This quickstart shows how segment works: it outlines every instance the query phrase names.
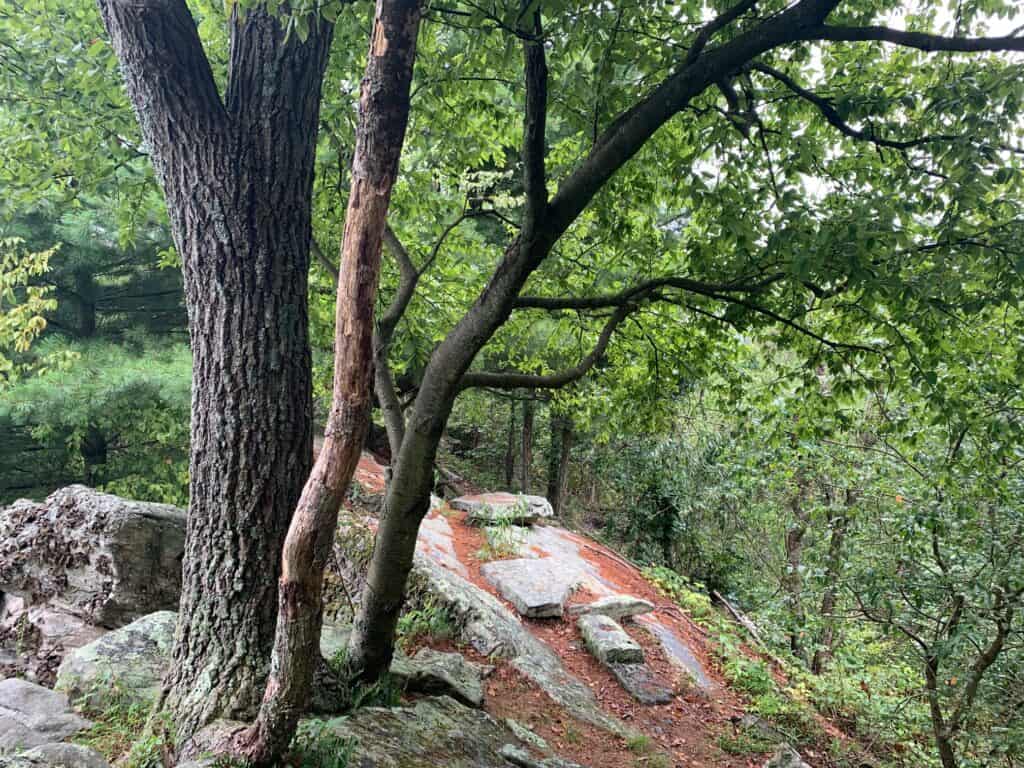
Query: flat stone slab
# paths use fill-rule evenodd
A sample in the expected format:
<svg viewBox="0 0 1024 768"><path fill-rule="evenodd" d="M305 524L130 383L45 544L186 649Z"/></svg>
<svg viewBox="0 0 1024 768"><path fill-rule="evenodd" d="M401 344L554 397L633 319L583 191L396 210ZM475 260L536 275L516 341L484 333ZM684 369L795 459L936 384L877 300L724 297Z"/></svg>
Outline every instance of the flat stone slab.
<svg viewBox="0 0 1024 768"><path fill-rule="evenodd" d="M21 679L10 678L0 681L0 755L7 755L27 749L64 740L90 727L92 723L80 716L72 710L67 696Z"/></svg>
<svg viewBox="0 0 1024 768"><path fill-rule="evenodd" d="M578 618L577 623L587 648L598 660L607 666L613 664L636 664L644 662L643 648L627 634L617 622L607 616L599 614L587 614Z"/></svg>
<svg viewBox="0 0 1024 768"><path fill-rule="evenodd" d="M571 606L569 610L570 615L577 616L594 614L603 615L618 621L651 612L655 606L649 601L629 595L610 595L590 603Z"/></svg>
<svg viewBox="0 0 1024 768"><path fill-rule="evenodd" d="M658 679L647 665L642 663L622 664L614 663L606 665L626 691L642 704L651 705L669 703L674 697L674 691Z"/></svg>
<svg viewBox="0 0 1024 768"><path fill-rule="evenodd" d="M554 513L550 502L542 496L498 492L465 496L456 499L450 502L451 508L470 513L467 521L472 524L483 525L514 524L519 525L531 525L540 519L553 517Z"/></svg>
<svg viewBox="0 0 1024 768"><path fill-rule="evenodd" d="M533 618L560 617L563 613L565 604L580 579L578 572L560 565L551 558L538 559L523 558L486 563L481 568L482 575L499 590L503 597L511 602L522 616Z"/></svg>

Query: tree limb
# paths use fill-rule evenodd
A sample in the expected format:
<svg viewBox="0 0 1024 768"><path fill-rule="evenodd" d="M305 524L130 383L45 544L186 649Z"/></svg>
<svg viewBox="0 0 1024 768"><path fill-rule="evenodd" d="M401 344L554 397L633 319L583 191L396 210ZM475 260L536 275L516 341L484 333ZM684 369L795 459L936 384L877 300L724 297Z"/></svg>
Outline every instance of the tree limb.
<svg viewBox="0 0 1024 768"><path fill-rule="evenodd" d="M636 309L635 305L619 307L606 322L593 350L574 367L554 374L527 374L519 372L471 372L464 374L459 384L459 391L476 387L500 389L537 388L555 389L563 387L583 377L603 356L615 330L630 313Z"/></svg>
<svg viewBox="0 0 1024 768"><path fill-rule="evenodd" d="M955 141L961 137L946 134L926 136L908 140L892 140L875 135L874 130L862 131L849 125L832 105L829 99L820 96L804 88L786 74L763 63L753 62L749 68L767 75L776 80L798 96L814 105L831 125L847 136L857 140L868 141L878 146L900 150L904 150L931 143Z"/></svg>
<svg viewBox="0 0 1024 768"><path fill-rule="evenodd" d="M575 310L591 310L622 306L641 298L648 297L656 291L663 288L675 288L689 292L716 298L725 293L758 293L786 276L782 273L777 273L759 281L748 283L733 282L719 284L707 283L677 276L653 279L624 290L619 293L593 297L545 297L527 296L516 298L514 309Z"/></svg>
<svg viewBox="0 0 1024 768"><path fill-rule="evenodd" d="M852 42L871 41L879 41L929 52L942 51L966 52L1005 51L1024 51L1024 37L1014 36L970 38L948 37L929 33L905 31L879 26L869 26L859 27L824 25L814 35L815 39Z"/></svg>

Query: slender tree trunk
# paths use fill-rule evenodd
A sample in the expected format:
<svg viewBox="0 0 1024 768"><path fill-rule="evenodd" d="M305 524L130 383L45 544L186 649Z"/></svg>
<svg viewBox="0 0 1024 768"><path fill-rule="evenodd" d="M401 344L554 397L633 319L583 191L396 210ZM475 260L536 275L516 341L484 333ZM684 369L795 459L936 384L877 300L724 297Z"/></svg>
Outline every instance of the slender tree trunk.
<svg viewBox="0 0 1024 768"><path fill-rule="evenodd" d="M92 338L96 332L96 284L90 270L78 270L74 274L76 312L77 316L77 333L80 338Z"/></svg>
<svg viewBox="0 0 1024 768"><path fill-rule="evenodd" d="M551 416L551 441L548 464L548 482L547 497L552 505L555 515L560 515L565 498L568 478L568 471L573 439L573 426L570 418L559 414L552 409Z"/></svg>
<svg viewBox="0 0 1024 768"><path fill-rule="evenodd" d="M516 428L516 402L514 399L509 402L509 421L507 433L507 441L505 457L505 487L511 489L514 478L515 468Z"/></svg>
<svg viewBox="0 0 1024 768"><path fill-rule="evenodd" d="M335 353L332 406L326 427L324 443L291 522L283 550L275 644L270 675L257 722L235 739L236 751L256 764L269 764L284 751L291 740L300 715L309 704L314 673L319 657L323 577L333 541L339 509L359 459L372 407L374 308L378 284L383 234L389 201L397 174L408 118L410 91L420 16L419 0L378 0L367 65L362 85L351 184L339 270L336 306Z"/></svg>
<svg viewBox="0 0 1024 768"><path fill-rule="evenodd" d="M835 619L833 615L837 604L842 566L844 545L849 517L844 513L830 516L830 526L831 530L826 564L825 585L820 608L820 615L823 626L811 662L811 670L813 674L819 675L823 673L831 657L835 640ZM850 490L847 494L846 504L849 508L855 501L855 494Z"/></svg>
<svg viewBox="0 0 1024 768"><path fill-rule="evenodd" d="M533 452L533 433L535 405L533 400L529 398L523 401L523 413L521 443L520 489L523 494L529 493L530 489Z"/></svg>
<svg viewBox="0 0 1024 768"><path fill-rule="evenodd" d="M803 588L802 565L803 542L807 527L806 517L802 505L805 488L803 479L798 479L798 489L791 503L794 518L787 530L785 536L786 568L783 583L789 605L791 621L790 638L791 652L799 659L806 661L806 653L802 637L806 619L803 606Z"/></svg>
<svg viewBox="0 0 1024 768"><path fill-rule="evenodd" d="M228 87L222 100L184 0L130 3L119 0L98 0L165 197L175 243L182 260L193 361L189 510L182 578L180 619L160 707L172 715L179 745L214 718L248 719L256 715L266 681L276 621L277 583L282 544L312 458L311 367L308 337L307 298L313 169L321 83L333 27L317 22L305 41L286 36L280 21L259 8L249 8L244 21L232 17Z"/></svg>

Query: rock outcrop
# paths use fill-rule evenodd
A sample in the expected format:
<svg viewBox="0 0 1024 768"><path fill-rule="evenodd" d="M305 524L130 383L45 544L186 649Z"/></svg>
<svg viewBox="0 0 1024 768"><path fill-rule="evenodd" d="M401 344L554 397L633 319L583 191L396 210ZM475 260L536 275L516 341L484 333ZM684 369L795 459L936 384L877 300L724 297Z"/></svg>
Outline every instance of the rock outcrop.
<svg viewBox="0 0 1024 768"><path fill-rule="evenodd" d="M10 756L0 757L0 768L110 768L106 760L96 751L80 745L64 743L48 743Z"/></svg>
<svg viewBox="0 0 1024 768"><path fill-rule="evenodd" d="M51 608L76 616L95 626L117 628L153 611L176 608L179 599L186 512L174 506L130 501L76 484L59 490L40 503L21 499L0 512L0 592L24 598L27 607L45 602Z"/></svg>
<svg viewBox="0 0 1024 768"><path fill-rule="evenodd" d="M481 710L465 707L448 696L423 699L410 706L390 708L364 708L347 717L328 721L325 729L333 735L354 745L349 765L354 768L508 768L509 764L500 751L507 745L518 746L518 741L506 727Z"/></svg>
<svg viewBox="0 0 1024 768"><path fill-rule="evenodd" d="M92 723L78 715L71 707L67 696L25 680L10 678L0 681L0 755L7 755L31 748L66 739L90 727Z"/></svg>

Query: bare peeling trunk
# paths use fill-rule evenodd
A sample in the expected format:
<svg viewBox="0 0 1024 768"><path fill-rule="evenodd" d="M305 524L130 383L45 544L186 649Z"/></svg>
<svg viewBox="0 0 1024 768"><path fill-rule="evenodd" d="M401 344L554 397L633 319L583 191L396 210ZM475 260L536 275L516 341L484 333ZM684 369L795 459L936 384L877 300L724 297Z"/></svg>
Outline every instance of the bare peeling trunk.
<svg viewBox="0 0 1024 768"><path fill-rule="evenodd" d="M230 81L222 99L198 37L195 22L182 0L131 3L118 0L98 2L166 199L175 244L182 259L193 363L189 508L178 626L169 671L158 707L172 716L179 745L187 741L199 728L217 718L251 719L257 712L266 681L276 621L277 581L282 543L309 467L312 449L310 353L308 339L307 297L313 168L321 82L333 28L315 24L306 41L286 38L280 21L253 7L242 21L231 19Z"/></svg>
<svg viewBox="0 0 1024 768"><path fill-rule="evenodd" d="M271 764L289 745L299 718L310 702L314 674L319 658L324 572L333 542L339 509L361 453L372 407L374 308L379 276L383 234L391 192L395 182L408 119L410 91L420 17L419 0L378 0L361 95L350 193L339 270L336 305L335 352L332 405L325 432L325 440L291 522L283 550L275 641L269 680L256 724L236 736L233 750L258 765Z"/></svg>

